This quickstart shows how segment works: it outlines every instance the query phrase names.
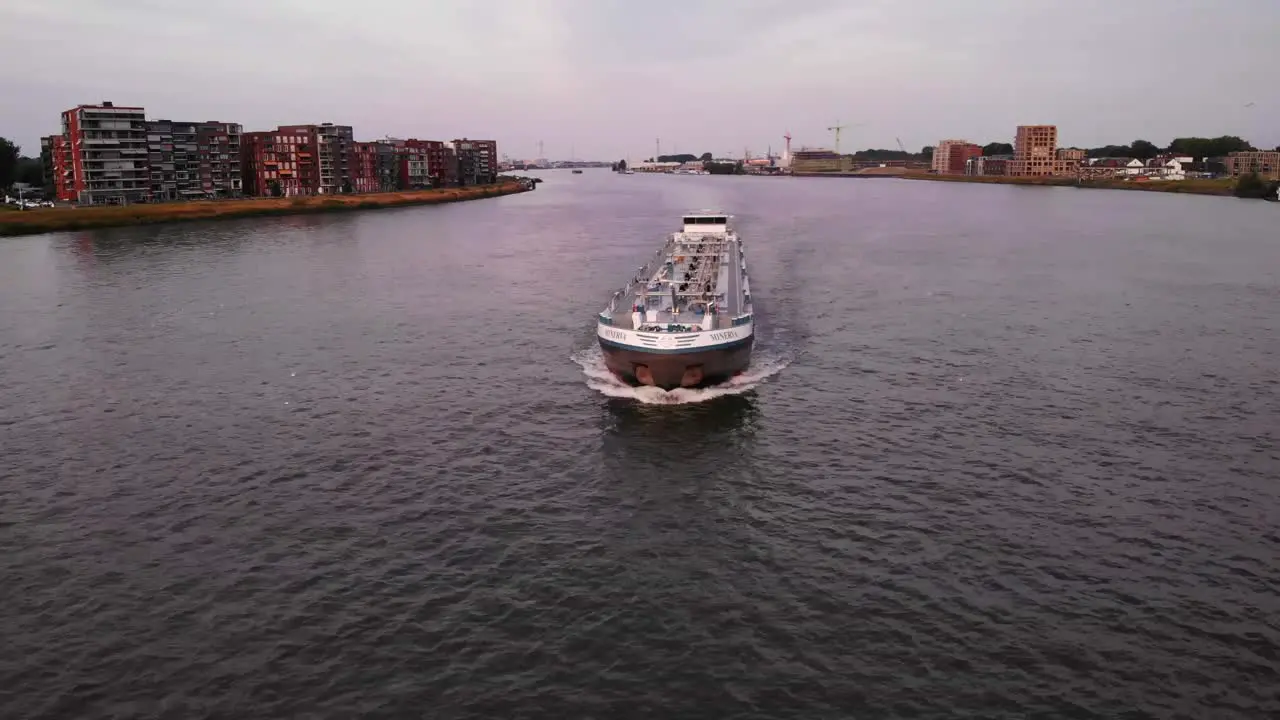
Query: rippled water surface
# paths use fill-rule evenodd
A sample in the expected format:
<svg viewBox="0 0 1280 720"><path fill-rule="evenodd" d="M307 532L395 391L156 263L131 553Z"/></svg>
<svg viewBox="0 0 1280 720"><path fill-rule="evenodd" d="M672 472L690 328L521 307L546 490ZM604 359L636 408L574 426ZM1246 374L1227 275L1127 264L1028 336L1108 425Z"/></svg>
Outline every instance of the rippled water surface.
<svg viewBox="0 0 1280 720"><path fill-rule="evenodd" d="M119 230L0 240L0 718L612 718L1118 718L1264 718L1280 710L1280 208L1231 199L903 181L621 176L590 170L579 176L552 172L536 193L450 206ZM746 243L761 328L754 369L734 387L670 396L621 388L600 374L591 318L686 209L716 206L735 213Z"/></svg>

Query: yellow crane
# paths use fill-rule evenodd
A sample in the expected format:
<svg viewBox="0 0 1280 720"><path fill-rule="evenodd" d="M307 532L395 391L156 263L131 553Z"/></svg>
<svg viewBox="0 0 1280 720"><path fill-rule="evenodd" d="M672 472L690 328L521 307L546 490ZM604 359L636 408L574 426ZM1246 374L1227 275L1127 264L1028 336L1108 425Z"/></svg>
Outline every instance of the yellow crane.
<svg viewBox="0 0 1280 720"><path fill-rule="evenodd" d="M835 148L835 153L839 156L840 138L840 133L846 126L840 124L839 119L837 119L836 124L833 126L826 128L830 131L834 131Z"/></svg>

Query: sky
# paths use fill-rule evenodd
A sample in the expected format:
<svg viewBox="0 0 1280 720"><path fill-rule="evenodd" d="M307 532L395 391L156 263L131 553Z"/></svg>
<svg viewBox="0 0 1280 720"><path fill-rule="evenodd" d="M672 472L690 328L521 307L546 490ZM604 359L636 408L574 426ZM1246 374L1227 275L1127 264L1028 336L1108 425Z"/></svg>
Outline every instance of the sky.
<svg viewBox="0 0 1280 720"><path fill-rule="evenodd" d="M162 0L30 0L0 3L0 133L37 155L40 136L57 132L62 109L105 100L146 108L150 119L239 121L248 132L288 124L330 122L353 125L358 140L393 137L494 139L511 159L537 158L539 140L551 159L607 160L651 157L660 138L662 151L737 156L780 150L788 131L794 147L833 147L832 124L842 123L841 151L870 147L919 149L945 138L1011 142L1016 124L1057 124L1061 145L1087 147L1146 139L1163 146L1176 136L1236 134L1268 149L1280 144L1280 0L562 0L220 0L214 4Z"/></svg>

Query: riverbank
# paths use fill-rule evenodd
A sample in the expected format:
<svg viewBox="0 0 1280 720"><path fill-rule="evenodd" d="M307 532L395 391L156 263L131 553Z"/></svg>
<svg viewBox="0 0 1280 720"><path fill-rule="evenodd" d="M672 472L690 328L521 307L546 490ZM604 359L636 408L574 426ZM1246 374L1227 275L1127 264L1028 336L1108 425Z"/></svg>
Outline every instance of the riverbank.
<svg viewBox="0 0 1280 720"><path fill-rule="evenodd" d="M1145 181L1131 181L1121 178L1078 179L1074 177L1028 177L943 175L897 168L870 168L862 171L843 173L796 173L797 177L889 178L897 178L943 182L959 182L968 183L1109 189L1224 196L1233 196L1235 181L1231 178Z"/></svg>
<svg viewBox="0 0 1280 720"><path fill-rule="evenodd" d="M334 212L456 202L502 196L526 191L531 188L520 182L505 182L492 185L353 195L332 195L284 198L251 198L231 200L180 202L123 206L42 209L0 214L0 236L11 236L90 229L200 220L228 219L256 216Z"/></svg>
<svg viewBox="0 0 1280 720"><path fill-rule="evenodd" d="M1234 178L1134 181L1118 178L1077 179L1072 177L1019 177L942 175L927 173L905 173L899 176L908 179L953 182L1042 186L1077 187L1099 189L1110 189L1225 196L1232 196L1235 184Z"/></svg>

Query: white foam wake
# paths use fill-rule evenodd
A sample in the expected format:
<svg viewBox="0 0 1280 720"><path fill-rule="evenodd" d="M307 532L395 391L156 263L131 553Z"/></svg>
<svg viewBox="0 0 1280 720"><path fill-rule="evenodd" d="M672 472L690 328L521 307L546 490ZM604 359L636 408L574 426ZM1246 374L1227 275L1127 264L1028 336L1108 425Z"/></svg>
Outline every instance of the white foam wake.
<svg viewBox="0 0 1280 720"><path fill-rule="evenodd" d="M607 369L601 350L597 347L590 347L571 356L574 361L582 367L588 387L609 397L631 399L645 404L662 405L676 405L703 402L723 396L741 394L751 390L782 370L789 364L789 360L763 358L755 357L747 371L723 383L705 388L680 388L669 391L650 386L634 387L619 380Z"/></svg>

